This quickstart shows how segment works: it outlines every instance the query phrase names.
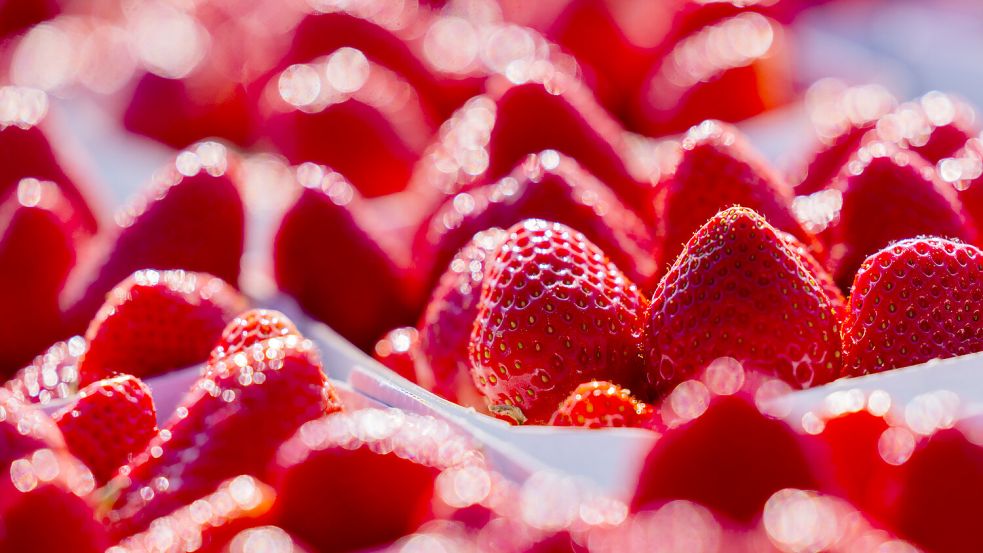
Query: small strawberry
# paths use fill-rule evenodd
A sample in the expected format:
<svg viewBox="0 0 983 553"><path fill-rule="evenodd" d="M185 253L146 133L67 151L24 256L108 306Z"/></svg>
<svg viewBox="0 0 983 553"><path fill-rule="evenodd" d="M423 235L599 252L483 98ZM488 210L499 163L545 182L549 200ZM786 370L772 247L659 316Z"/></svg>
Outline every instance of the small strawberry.
<svg viewBox="0 0 983 553"><path fill-rule="evenodd" d="M983 139L975 138L965 143L964 147L950 158L946 158L940 161L937 167L940 178L945 182L950 184L956 189L959 199L969 218L977 229L983 229Z"/></svg>
<svg viewBox="0 0 983 553"><path fill-rule="evenodd" d="M645 298L601 250L581 234L561 224L532 219L513 226L487 274L472 332L470 354L474 381L493 409L516 414L513 418L539 424L545 423L577 385L590 379L606 379L625 384L637 383L642 360L640 346Z"/></svg>
<svg viewBox="0 0 983 553"><path fill-rule="evenodd" d="M659 216L656 226L656 237L662 248L663 260L667 264L672 262L692 235L719 211L738 205L758 212L773 226L790 233L815 251L818 245L813 236L802 228L795 218L791 208L792 198L788 186L780 176L749 144L736 128L720 122L709 120L691 128L681 140L674 167L664 173L657 187L655 206Z"/></svg>
<svg viewBox="0 0 983 553"><path fill-rule="evenodd" d="M175 414L141 453L110 482L110 489L120 492L107 517L119 537L143 530L155 519L208 494L223 480L243 473L265 479L267 467L281 442L305 422L342 409L333 389L323 374L319 360L312 344L295 335L282 339L271 339L252 345L231 363L220 361L209 367L183 399Z"/></svg>
<svg viewBox="0 0 983 553"><path fill-rule="evenodd" d="M68 311L70 332L81 332L95 315L110 290L135 271L150 268L158 270L178 269L209 273L237 287L244 241L244 211L237 187L229 173L236 162L221 144L204 141L179 154L172 165L157 176L142 205L132 205L118 215L115 232L102 257L93 256L95 264L73 274L68 300L78 299Z"/></svg>
<svg viewBox="0 0 983 553"><path fill-rule="evenodd" d="M652 408L632 396L630 391L610 382L592 381L580 385L566 398L551 418L550 424L556 426L576 426L590 428L615 427L641 427L652 415Z"/></svg>
<svg viewBox="0 0 983 553"><path fill-rule="evenodd" d="M973 246L938 238L929 237L904 240L887 247L867 258L857 273L842 329L843 345L843 370L845 375L854 376L922 363L932 359L958 356L983 350L983 251Z"/></svg>
<svg viewBox="0 0 983 553"><path fill-rule="evenodd" d="M931 166L917 154L884 142L871 142L857 152L830 188L840 195L842 205L829 226L820 235L828 250L834 278L843 290L848 290L855 274L865 258L894 241L924 235L931 235L973 242L978 232L967 217L952 187L941 181Z"/></svg>
<svg viewBox="0 0 983 553"><path fill-rule="evenodd" d="M469 358L469 349L472 327L477 316L482 287L487 271L500 245L506 240L508 233L497 227L477 233L456 255L447 268L433 292L419 324L421 353L432 377L432 391L448 400L467 406L484 409L485 404L472 379Z"/></svg>
<svg viewBox="0 0 983 553"><path fill-rule="evenodd" d="M476 233L492 227L506 228L527 218L537 218L565 224L582 232L608 254L614 262L625 269L628 276L645 289L652 287L656 270L655 245L647 227L631 208L622 203L607 186L582 169L576 161L552 149L529 156L507 176L495 183L473 188L449 198L421 228L413 249L425 259L433 258L435 271L443 271L454 256Z"/></svg>
<svg viewBox="0 0 983 553"><path fill-rule="evenodd" d="M255 344L273 338L285 338L292 335L301 336L293 322L285 315L279 311L263 309L252 309L237 316L225 326L219 339L212 349L208 361L212 364L246 350Z"/></svg>
<svg viewBox="0 0 983 553"><path fill-rule="evenodd" d="M147 444L157 433L156 413L150 390L141 380L129 375L122 375L92 383L82 389L74 401L54 414L53 418L62 432L69 451L89 466L99 484L105 483L137 453L142 452Z"/></svg>
<svg viewBox="0 0 983 553"><path fill-rule="evenodd" d="M84 337L75 336L65 341L60 341L52 345L44 352L36 357L31 364L23 368L3 386L17 398L24 402L44 405L74 396L78 392L79 384L78 363L87 346Z"/></svg>
<svg viewBox="0 0 983 553"><path fill-rule="evenodd" d="M648 314L647 379L654 393L664 393L680 382L693 376L719 357L734 357L749 370L777 376L796 387L805 387L828 382L840 375L840 341L835 298L831 300L821 283L778 231L752 210L731 208L716 215L691 238L655 292Z"/></svg>
<svg viewBox="0 0 983 553"><path fill-rule="evenodd" d="M84 385L121 373L147 377L204 362L221 335L226 323L245 308L247 302L237 291L221 280L207 274L178 271L141 270L135 273L112 290L86 332L88 347L79 364L80 383Z"/></svg>
<svg viewBox="0 0 983 553"><path fill-rule="evenodd" d="M420 333L415 327L400 327L389 332L377 342L373 350L373 358L397 374L413 383L420 383L420 377L418 373L418 366L420 362Z"/></svg>
<svg viewBox="0 0 983 553"><path fill-rule="evenodd" d="M315 318L325 323L364 351L369 351L380 336L390 329L413 323L422 294L409 282L408 271L398 263L384 244L368 230L362 220L364 205L353 188L340 174L314 164L305 164L297 169L298 178L304 186L297 201L285 214L275 237L273 256L275 278L281 290L294 297L303 309Z"/></svg>

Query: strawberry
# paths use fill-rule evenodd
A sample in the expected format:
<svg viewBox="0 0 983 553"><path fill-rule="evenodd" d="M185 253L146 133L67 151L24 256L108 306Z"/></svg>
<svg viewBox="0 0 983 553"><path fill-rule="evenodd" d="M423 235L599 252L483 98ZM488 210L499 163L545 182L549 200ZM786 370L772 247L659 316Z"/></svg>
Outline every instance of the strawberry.
<svg viewBox="0 0 983 553"><path fill-rule="evenodd" d="M825 292L833 307L838 322L842 321L846 307L846 300L841 290L834 281L832 276L824 266L817 260L808 247L791 234L779 231L778 236L784 240L786 247L797 255L799 260L810 275L814 277Z"/></svg>
<svg viewBox="0 0 983 553"><path fill-rule="evenodd" d="M961 148L971 138L978 134L980 129L974 121L975 115L973 108L958 98L936 91L932 91L914 101L903 104L894 111L878 120L876 132L878 138L911 149L930 162L935 163L951 155Z"/></svg>
<svg viewBox="0 0 983 553"><path fill-rule="evenodd" d="M668 500L683 499L695 502L743 523L749 523L758 517L770 496L783 488L816 489L817 483L795 432L784 423L762 414L746 394L705 398L705 412L694 419L667 431L647 454L631 504L634 512Z"/></svg>
<svg viewBox="0 0 983 553"><path fill-rule="evenodd" d="M632 396L630 391L610 382L592 381L580 385L566 398L551 418L550 424L556 426L576 426L590 428L615 427L639 427L646 423L648 418L652 417L652 408Z"/></svg>
<svg viewBox="0 0 983 553"><path fill-rule="evenodd" d="M56 0L41 0L37 2L23 3L12 0L2 0L0 4L0 40L4 40L41 22L49 19L60 13L62 8Z"/></svg>
<svg viewBox="0 0 983 553"><path fill-rule="evenodd" d="M281 446L276 458L272 479L277 496L271 516L273 523L317 550L327 553L367 549L383 545L411 532L433 516L431 506L439 470L479 463L467 440L453 433L446 423L396 410L362 409L309 422Z"/></svg>
<svg viewBox="0 0 983 553"><path fill-rule="evenodd" d="M963 148L951 157L941 160L938 165L938 172L942 181L951 184L956 190L960 201L974 227L978 229L983 228L983 139L975 138L968 141Z"/></svg>
<svg viewBox="0 0 983 553"><path fill-rule="evenodd" d="M209 273L232 285L237 286L244 240L244 216L242 200L229 172L236 162L221 144L204 141L179 154L173 165L157 175L142 204L131 205L117 216L118 225L103 256L91 258L95 264L73 275L67 299L78 299L68 311L70 332L81 332L96 313L110 290L135 271L150 268L157 270L179 269Z"/></svg>
<svg viewBox="0 0 983 553"><path fill-rule="evenodd" d="M77 393L79 386L78 363L87 346L85 339L80 336L75 336L67 340L55 343L44 352L36 357L31 364L23 368L3 386L16 398L27 403L47 404L71 397Z"/></svg>
<svg viewBox="0 0 983 553"><path fill-rule="evenodd" d="M235 290L221 280L210 275L192 272L143 270L135 273L112 290L86 332L88 347L79 364L80 383L85 385L122 372L144 378L203 362L207 359L212 348L221 336L226 323L245 308L246 300Z"/></svg>
<svg viewBox="0 0 983 553"><path fill-rule="evenodd" d="M953 189L938 178L932 167L916 154L888 143L875 141L860 149L829 188L840 196L842 206L828 227L819 235L829 251L834 278L843 290L847 290L856 272L866 257L894 241L927 234L973 242L978 232L968 220Z"/></svg>
<svg viewBox="0 0 983 553"><path fill-rule="evenodd" d="M506 240L508 233L501 229L492 228L476 234L468 244L458 252L447 268L433 292L419 324L421 353L433 381L432 391L448 400L464 405L483 409L485 404L472 379L468 352L473 324L478 314L480 296L487 269L500 245Z"/></svg>
<svg viewBox="0 0 983 553"><path fill-rule="evenodd" d="M150 389L138 378L128 375L122 375L95 382L83 388L73 402L55 413L53 417L63 435L69 450L89 467L99 485L106 482L137 453L141 452L157 432L156 413Z"/></svg>
<svg viewBox="0 0 983 553"><path fill-rule="evenodd" d="M0 205L0 268L0 306L5 314L0 320L0 335L5 336L0 342L0 380L5 381L34 357L63 335L63 320L59 300L59 295L76 260L74 234L69 221L73 209L55 186L50 183L43 184L35 179L23 179L17 188L17 192Z"/></svg>
<svg viewBox="0 0 983 553"><path fill-rule="evenodd" d="M842 330L843 342L843 370L845 375L854 376L922 363L932 359L957 356L983 350L983 303L983 251L973 246L938 238L928 237L900 241L879 251L865 260L855 278Z"/></svg>
<svg viewBox="0 0 983 553"><path fill-rule="evenodd" d="M655 199L656 210L659 216L655 228L656 239L661 243L663 261L667 264L674 260L690 237L704 224L719 211L737 205L757 211L772 225L792 234L813 249L817 249L815 238L803 229L796 220L791 209L792 198L786 183L748 143L736 128L718 121L709 120L691 128L681 140L674 165L663 174L658 184Z"/></svg>
<svg viewBox="0 0 983 553"><path fill-rule="evenodd" d="M506 228L524 219L539 218L568 225L582 232L608 254L615 263L626 268L627 275L646 290L652 285L656 271L655 246L646 225L602 183L586 172L572 159L553 150L547 150L530 156L508 176L495 183L474 188L450 198L431 217L429 223L421 227L413 249L423 257L434 259L435 270L444 270L453 257L477 232L494 227Z"/></svg>
<svg viewBox="0 0 983 553"><path fill-rule="evenodd" d="M297 169L297 175L304 186L297 201L284 216L275 238L273 255L275 279L281 290L295 298L303 309L315 318L325 323L364 351L370 351L379 336L390 329L412 323L421 295L409 282L405 269L400 266L379 239L368 231L361 220L363 205L353 188L340 174L312 164L306 164Z"/></svg>
<svg viewBox="0 0 983 553"><path fill-rule="evenodd" d="M470 356L474 381L493 408L537 424L546 422L564 399L582 382L593 379L606 379L628 385L638 380L641 358L642 315L647 303L638 289L601 251L583 235L561 224L532 219L512 226L486 277L471 338Z"/></svg>
<svg viewBox="0 0 983 553"><path fill-rule="evenodd" d="M289 336L301 336L293 322L285 315L279 311L264 309L252 309L237 316L225 326L218 341L211 350L208 361L212 365L222 360L244 351L258 343L273 338L285 338Z"/></svg>
<svg viewBox="0 0 983 553"><path fill-rule="evenodd" d="M373 350L373 358L397 374L413 383L419 383L418 367L420 352L420 333L415 327L400 327L389 332L377 342Z"/></svg>
<svg viewBox="0 0 983 553"><path fill-rule="evenodd" d="M243 473L265 479L267 467L280 443L306 421L340 410L340 403L322 371L319 359L311 343L295 336L256 343L231 362L220 361L210 366L183 399L175 414L143 451L134 458L108 486L119 494L108 515L116 535L122 537L145 529L151 521L208 494L223 480Z"/></svg>
<svg viewBox="0 0 983 553"><path fill-rule="evenodd" d="M647 379L653 393L663 393L695 374L719 357L733 357L750 370L777 376L796 387L806 387L827 382L840 375L840 344L836 305L802 259L782 238L782 234L753 211L742 208L731 208L716 215L690 239L654 294L648 314L647 353Z"/></svg>

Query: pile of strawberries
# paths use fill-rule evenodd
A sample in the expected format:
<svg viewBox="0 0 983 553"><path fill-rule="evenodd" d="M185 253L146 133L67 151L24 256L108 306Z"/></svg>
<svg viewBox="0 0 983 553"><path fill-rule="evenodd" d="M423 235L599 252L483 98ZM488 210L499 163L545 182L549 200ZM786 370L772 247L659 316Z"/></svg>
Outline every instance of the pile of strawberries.
<svg viewBox="0 0 983 553"><path fill-rule="evenodd" d="M983 351L983 145L972 106L939 91L902 103L882 88L820 81L804 94L820 143L785 175L758 154L734 123L799 100L789 48L799 12L818 3L799 0L616 2L594 0L401 2L359 0L286 6L273 0L138 1L95 7L85 1L0 2L0 308L0 551L215 552L381 551L526 552L973 551L983 549L976 522L983 516L983 420L963 417L957 393L931 391L902 404L884 392L835 391L814 412L792 413L786 393L847 378ZM650 442L632 495L622 502L565 475L490 465L467 427L397 409L365 407L367 400L327 378L316 346L302 333L319 321L405 379L446 399L514 424L639 428ZM78 94L119 118L119 126L179 150L138 197L110 219L97 201L102 191L66 137L63 93ZM299 305L297 324L271 308Z"/></svg>

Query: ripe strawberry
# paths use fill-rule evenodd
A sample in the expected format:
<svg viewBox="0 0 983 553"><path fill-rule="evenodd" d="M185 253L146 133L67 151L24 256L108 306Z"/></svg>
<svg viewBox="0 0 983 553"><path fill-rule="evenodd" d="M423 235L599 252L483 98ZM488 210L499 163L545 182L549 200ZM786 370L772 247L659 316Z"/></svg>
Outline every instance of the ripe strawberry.
<svg viewBox="0 0 983 553"><path fill-rule="evenodd" d="M837 321L841 322L845 314L846 300L841 290L834 281L827 269L816 259L807 246L800 241L791 234L779 231L778 235L784 240L785 244L793 253L797 254L798 258L809 274L815 278L827 295L837 316Z"/></svg>
<svg viewBox="0 0 983 553"><path fill-rule="evenodd" d="M373 350L373 358L394 372L411 382L420 383L417 366L420 362L420 333L415 327L400 327L389 332L377 342Z"/></svg>
<svg viewBox="0 0 983 553"><path fill-rule="evenodd" d="M944 159L938 163L938 174L943 181L952 185L956 190L960 201L974 227L978 229L983 228L983 139L975 138L965 143L965 147L949 158Z"/></svg>
<svg viewBox="0 0 983 553"><path fill-rule="evenodd" d="M978 233L968 220L952 187L940 181L932 167L918 155L885 142L872 142L859 150L830 187L841 196L842 205L829 227L819 235L829 251L834 278L843 290L848 290L855 274L865 258L894 241L924 235L933 235L973 242Z"/></svg>
<svg viewBox="0 0 983 553"><path fill-rule="evenodd" d="M350 184L339 174L319 166L306 164L298 168L298 177L304 186L297 201L284 216L275 238L273 256L276 281L281 290L295 298L303 309L315 318L325 323L364 351L370 351L378 337L390 329L412 323L422 295L410 282L408 275L376 237L370 234L360 219L362 203Z"/></svg>
<svg viewBox="0 0 983 553"><path fill-rule="evenodd" d="M289 336L301 336L293 322L285 315L279 311L264 309L252 309L237 316L225 326L220 338L212 349L208 360L209 364L214 364L224 359L230 358L236 354L245 351L257 343L273 338L285 338Z"/></svg>
<svg viewBox="0 0 983 553"><path fill-rule="evenodd" d="M532 219L513 226L486 276L472 333L470 351L473 379L493 409L510 412L517 421L524 418L533 423L545 423L563 399L580 383L593 379L606 379L628 385L638 381L641 358L642 315L647 303L640 292L604 254L601 250L581 234L561 224Z"/></svg>
<svg viewBox="0 0 983 553"><path fill-rule="evenodd" d="M112 290L86 332L88 347L79 364L80 383L84 385L121 373L147 377L204 362L221 335L226 323L246 307L246 299L223 281L207 274L178 271L141 270L135 273Z"/></svg>
<svg viewBox="0 0 983 553"><path fill-rule="evenodd" d="M484 409L485 404L472 379L469 358L469 350L472 328L479 311L479 300L488 269L500 245L506 240L508 233L502 229L492 228L476 234L468 244L461 249L450 263L433 292L419 324L421 352L432 379L432 391L448 400L467 406Z"/></svg>
<svg viewBox="0 0 983 553"><path fill-rule="evenodd" d="M73 209L54 185L26 178L17 186L17 192L0 205L0 267L4 268L0 273L0 308L5 313L0 322L0 376L0 381L6 380L64 333L59 295L76 260L74 233L69 222Z"/></svg>
<svg viewBox="0 0 983 553"><path fill-rule="evenodd" d="M956 356L983 350L983 253L976 247L939 238L930 237L904 240L887 247L868 258L857 273L842 329L843 345L843 370L845 375L854 376L922 363L932 359Z"/></svg>
<svg viewBox="0 0 983 553"><path fill-rule="evenodd" d="M431 217L429 223L421 226L413 250L426 259L434 259L434 271L443 271L454 256L477 232L494 227L506 228L524 219L537 218L565 224L582 232L595 243L638 284L645 290L653 286L656 270L655 245L646 225L602 183L586 172L572 159L552 149L530 156L508 176L495 183L474 188L450 198Z"/></svg>
<svg viewBox="0 0 983 553"><path fill-rule="evenodd" d="M556 426L576 426L590 428L615 427L642 427L652 415L652 408L631 395L630 391L610 382L592 381L578 386L561 404L550 420L550 424Z"/></svg>
<svg viewBox="0 0 983 553"><path fill-rule="evenodd" d="M179 269L209 273L232 285L237 286L244 238L244 217L243 206L238 190L228 172L235 163L222 144L205 141L177 155L173 166L157 176L145 199L146 204L130 206L117 217L118 226L104 257L93 256L94 265L73 275L74 288L68 293L69 299L81 298L68 310L70 332L81 332L95 315L110 290L135 271L150 268L157 270Z"/></svg>
<svg viewBox="0 0 983 553"><path fill-rule="evenodd" d="M657 187L655 206L659 216L655 228L656 238L661 244L663 259L666 264L674 261L688 239L717 212L736 205L757 211L772 225L793 235L815 251L817 247L814 237L799 225L791 210L792 197L786 183L759 154L755 152L736 128L718 121L709 120L691 128L682 139L674 166L663 175Z"/></svg>
<svg viewBox="0 0 983 553"><path fill-rule="evenodd" d="M157 433L156 413L150 389L138 378L128 375L121 375L116 377L95 382L83 388L74 401L54 414L53 418L62 432L69 451L87 465L100 485L114 476L119 468L130 461L132 456L143 451L146 445Z"/></svg>
<svg viewBox="0 0 983 553"><path fill-rule="evenodd" d="M344 413L309 422L281 446L276 458L272 479L277 496L271 517L273 522L315 549L326 553L368 549L388 543L415 530L421 523L432 517L432 502L439 470L476 463L474 450L465 439L453 433L446 423L396 410L363 409L352 413Z"/></svg>
<svg viewBox="0 0 983 553"><path fill-rule="evenodd" d="M828 382L840 375L840 342L835 300L830 299L817 277L811 274L802 257L787 245L778 231L752 210L731 208L716 215L692 237L655 292L648 314L647 378L653 393L664 393L680 382L694 375L719 357L734 357L748 369L778 377L796 387L807 387Z"/></svg>
<svg viewBox="0 0 983 553"><path fill-rule="evenodd" d="M265 479L267 467L281 442L292 434L304 422L342 409L333 389L322 372L320 362L311 343L295 336L284 339L271 339L255 344L246 350L241 363L217 363L207 368L205 374L191 389L174 415L148 445L109 485L120 493L108 515L116 536L125 536L145 529L151 521L208 494L223 480L243 473Z"/></svg>
<svg viewBox="0 0 983 553"><path fill-rule="evenodd" d="M903 104L894 111L878 120L876 134L878 138L911 149L930 162L935 163L951 155L961 148L971 138L979 133L979 126L974 122L975 116L973 108L958 98L936 91L932 91L914 101Z"/></svg>
<svg viewBox="0 0 983 553"><path fill-rule="evenodd" d="M741 394L709 398L703 414L688 422L667 431L646 456L631 506L636 511L661 502L676 499L691 500L742 523L749 523L759 516L766 502L773 493L785 488L816 489L817 482L794 431L783 422L772 419L760 412L747 395Z"/></svg>
<svg viewBox="0 0 983 553"><path fill-rule="evenodd" d="M31 364L23 368L3 386L17 398L26 403L35 403L44 405L74 396L79 388L78 362L86 347L85 339L80 336L74 336L68 340L55 343L44 352L36 357Z"/></svg>

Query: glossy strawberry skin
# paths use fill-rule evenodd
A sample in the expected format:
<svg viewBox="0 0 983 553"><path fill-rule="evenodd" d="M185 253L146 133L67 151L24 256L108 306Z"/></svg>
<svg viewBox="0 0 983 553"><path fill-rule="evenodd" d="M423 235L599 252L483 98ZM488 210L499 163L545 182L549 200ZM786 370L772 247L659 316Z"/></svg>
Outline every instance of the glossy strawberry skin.
<svg viewBox="0 0 983 553"><path fill-rule="evenodd" d="M836 309L817 279L803 264L799 255L789 248L779 232L753 211L741 208L732 208L718 214L693 236L656 290L648 313L647 376L652 393L661 394L702 370L718 357L733 357L750 370L777 376L797 388L826 383L840 375L840 341Z"/></svg>
<svg viewBox="0 0 983 553"><path fill-rule="evenodd" d="M983 253L976 247L938 238L920 238L900 241L879 251L865 261L855 279L842 332L843 336L844 374L853 376L908 366L934 359L962 355L983 350Z"/></svg>
<svg viewBox="0 0 983 553"><path fill-rule="evenodd" d="M932 167L916 154L884 142L871 142L857 152L830 188L842 198L842 206L830 225L819 235L830 254L829 262L834 278L843 290L848 290L855 274L865 258L894 241L926 235L954 238L973 243L978 232L968 219L952 187L940 181Z"/></svg>
<svg viewBox="0 0 983 553"><path fill-rule="evenodd" d="M531 423L545 423L563 399L578 385L586 380L601 379L632 385L640 377L642 316L647 303L638 290L604 254L581 234L561 224L532 219L513 226L490 269L479 302L479 312L472 331L470 354L474 382L494 408L517 410Z"/></svg>
<svg viewBox="0 0 983 553"><path fill-rule="evenodd" d="M285 338L289 336L301 336L293 322L285 315L279 311L266 309L252 309L238 315L225 326L218 341L213 346L209 355L209 363L213 364L230 358L236 354L244 351L258 343L273 338Z"/></svg>
<svg viewBox="0 0 983 553"><path fill-rule="evenodd" d="M478 314L481 291L489 267L500 245L506 240L508 233L500 228L491 228L476 234L455 256L432 293L419 324L421 352L432 381L432 391L449 400L464 405L484 409L485 404L472 379L469 358L469 348L473 324Z"/></svg>
<svg viewBox="0 0 983 553"><path fill-rule="evenodd" d="M83 386L121 372L140 377L152 376L205 361L218 341L227 322L246 307L246 300L233 288L219 279L207 274L181 271L147 271L138 271L112 290L86 332L88 347L79 364L80 381Z"/></svg>
<svg viewBox="0 0 983 553"><path fill-rule="evenodd" d="M736 205L754 210L759 213L772 225L791 234L816 252L818 244L813 236L802 228L791 211L792 197L788 186L781 177L750 145L737 129L725 123L709 120L691 128L681 140L674 165L661 178L656 190L655 203L658 219L656 225L656 238L661 244L663 263L667 265L676 259L683 246L696 231L718 212Z"/></svg>
<svg viewBox="0 0 983 553"><path fill-rule="evenodd" d="M289 337L285 340L272 339L256 344L246 352L244 366L221 361L207 368L204 375L186 395L176 413L163 427L159 434L109 485L121 491L108 516L116 536L125 536L145 529L151 521L211 492L223 480L239 474L249 474L264 480L267 468L280 443L305 422L341 408L333 389L326 379L312 345L298 337Z"/></svg>
<svg viewBox="0 0 983 553"><path fill-rule="evenodd" d="M574 426L590 428L617 427L639 427L644 425L653 414L652 408L634 398L630 391L610 382L593 381L579 385L563 402L551 418L550 424L556 426Z"/></svg>
<svg viewBox="0 0 983 553"><path fill-rule="evenodd" d="M157 432L156 413L149 388L138 379L128 374L95 382L83 388L75 401L53 415L70 451L88 466L99 483L105 483L135 454L141 452Z"/></svg>

